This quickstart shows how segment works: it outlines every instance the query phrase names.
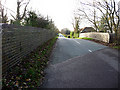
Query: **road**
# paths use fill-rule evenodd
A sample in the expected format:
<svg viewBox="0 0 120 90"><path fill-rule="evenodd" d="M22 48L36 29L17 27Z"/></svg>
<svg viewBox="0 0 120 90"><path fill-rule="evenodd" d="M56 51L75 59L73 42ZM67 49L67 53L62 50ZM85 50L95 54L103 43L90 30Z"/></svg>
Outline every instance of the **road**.
<svg viewBox="0 0 120 90"><path fill-rule="evenodd" d="M45 71L46 73L45 80L42 86L42 88L118 88L119 81L118 78L119 78L118 75L119 70L118 67L119 62L118 61L118 51L110 48L106 46L99 44L95 43L91 41L79 39L68 39L60 36L56 43L55 47L52 54L50 58L50 62L48 66Z"/></svg>

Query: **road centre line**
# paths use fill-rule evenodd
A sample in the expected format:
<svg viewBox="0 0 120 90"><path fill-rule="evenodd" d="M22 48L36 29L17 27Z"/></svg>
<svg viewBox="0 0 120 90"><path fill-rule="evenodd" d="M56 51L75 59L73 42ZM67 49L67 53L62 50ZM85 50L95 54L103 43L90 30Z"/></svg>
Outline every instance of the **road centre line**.
<svg viewBox="0 0 120 90"><path fill-rule="evenodd" d="M91 52L93 51L89 50L87 51Z"/></svg>
<svg viewBox="0 0 120 90"><path fill-rule="evenodd" d="M78 41L74 40L76 43L80 44ZM89 52L92 52L92 50L88 49Z"/></svg>
<svg viewBox="0 0 120 90"><path fill-rule="evenodd" d="M78 41L74 40L76 43L80 44Z"/></svg>

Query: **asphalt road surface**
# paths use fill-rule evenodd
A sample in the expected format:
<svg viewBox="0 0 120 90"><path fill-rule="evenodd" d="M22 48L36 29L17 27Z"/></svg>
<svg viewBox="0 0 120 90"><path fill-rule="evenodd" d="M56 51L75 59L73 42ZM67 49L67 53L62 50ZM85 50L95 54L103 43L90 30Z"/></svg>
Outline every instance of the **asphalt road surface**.
<svg viewBox="0 0 120 90"><path fill-rule="evenodd" d="M49 64L45 71L46 72L45 79L44 84L43 82L42 88L118 88L119 84L120 84L118 78L119 80L119 70L118 65L120 62L118 62L118 51L114 49L112 49L106 46L99 44L95 43L91 41L79 39L69 39L65 38L62 36L63 37L59 37L56 44L51 56Z"/></svg>

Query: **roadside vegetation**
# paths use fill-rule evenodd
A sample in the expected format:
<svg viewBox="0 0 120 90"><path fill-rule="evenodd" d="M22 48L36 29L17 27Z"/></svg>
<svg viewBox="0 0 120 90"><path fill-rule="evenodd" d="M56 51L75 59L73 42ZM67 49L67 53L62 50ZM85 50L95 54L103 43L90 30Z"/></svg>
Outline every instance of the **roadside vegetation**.
<svg viewBox="0 0 120 90"><path fill-rule="evenodd" d="M81 39L90 40L94 40L91 38L84 37L82 38L78 38L76 39Z"/></svg>
<svg viewBox="0 0 120 90"><path fill-rule="evenodd" d="M12 18L8 18L7 8L6 9L3 5L1 8L2 16L1 14L2 22L3 23L7 23L16 25L25 26L30 26L35 27L42 28L53 31L54 32L59 32L58 28L56 27L53 20L48 17L50 16L46 16L46 17L42 15L39 13L38 12L38 11L33 9L32 11L32 9L28 9L28 6L30 2L30 0L17 0L16 3L17 7L16 8L15 6L16 10L14 14L12 13L10 14Z"/></svg>
<svg viewBox="0 0 120 90"><path fill-rule="evenodd" d="M46 42L42 45L32 52L27 56L23 59L22 58L22 62L13 67L4 75L3 79L2 83L3 81L3 89L12 88L30 88L39 87L41 85L44 78L44 70L47 65L49 62L49 57L56 41L57 39L57 37L54 38Z"/></svg>
<svg viewBox="0 0 120 90"><path fill-rule="evenodd" d="M113 46L114 49L119 49L120 51L120 45L118 46Z"/></svg>

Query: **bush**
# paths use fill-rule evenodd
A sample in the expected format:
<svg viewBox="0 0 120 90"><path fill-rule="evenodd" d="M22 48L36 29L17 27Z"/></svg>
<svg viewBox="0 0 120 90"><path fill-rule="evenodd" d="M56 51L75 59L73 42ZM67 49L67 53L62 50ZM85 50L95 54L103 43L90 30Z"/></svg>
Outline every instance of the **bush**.
<svg viewBox="0 0 120 90"><path fill-rule="evenodd" d="M74 32L70 32L70 37L72 38L74 36Z"/></svg>

